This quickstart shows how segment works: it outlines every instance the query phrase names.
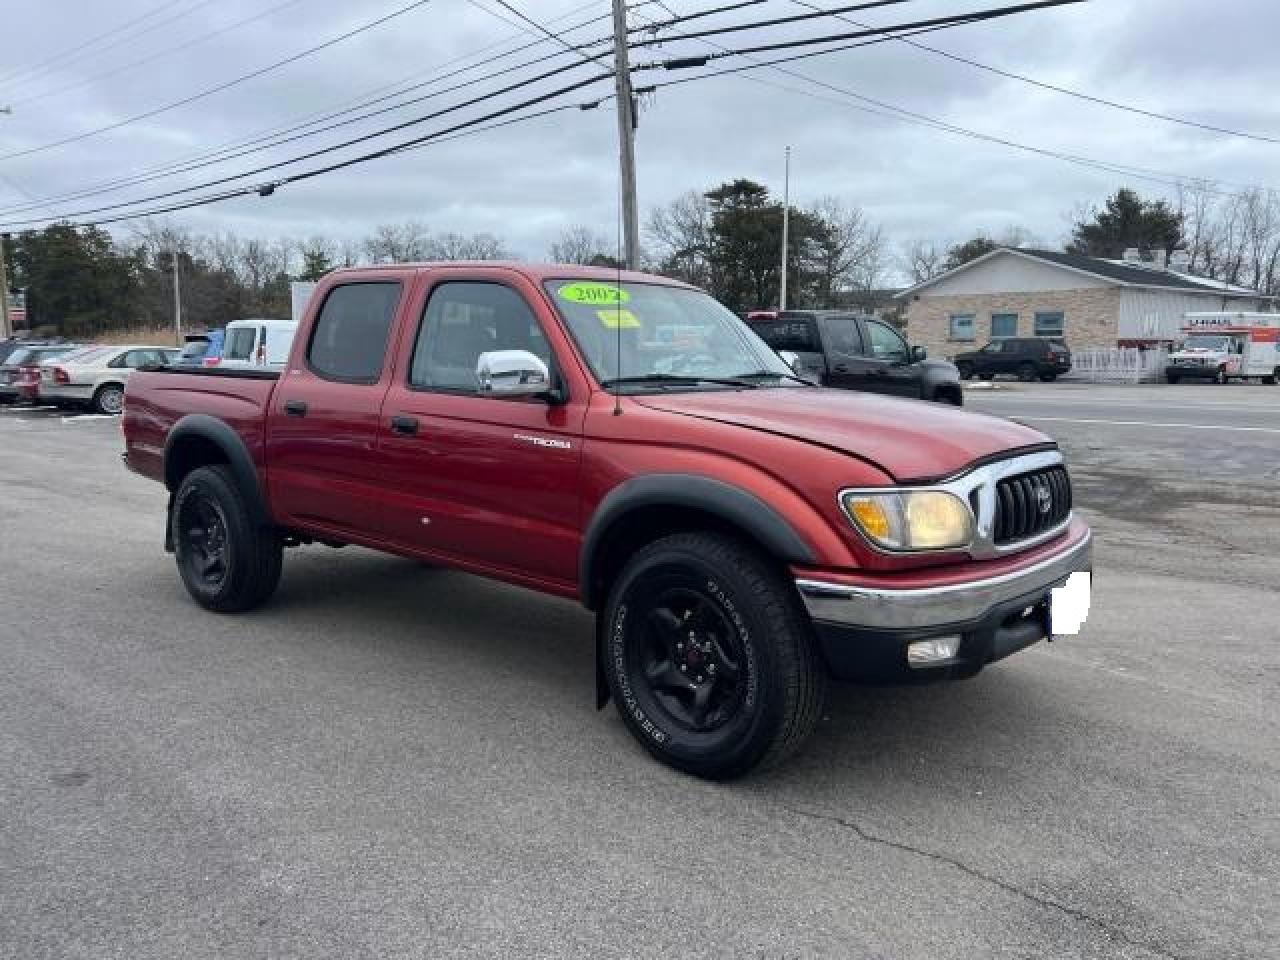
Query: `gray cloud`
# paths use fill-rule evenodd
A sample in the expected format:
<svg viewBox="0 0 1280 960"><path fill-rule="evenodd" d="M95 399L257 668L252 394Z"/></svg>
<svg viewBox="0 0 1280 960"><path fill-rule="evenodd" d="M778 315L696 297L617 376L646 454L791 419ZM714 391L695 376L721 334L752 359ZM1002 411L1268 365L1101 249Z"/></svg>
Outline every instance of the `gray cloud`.
<svg viewBox="0 0 1280 960"><path fill-rule="evenodd" d="M1082 202L1096 202L1124 181L1154 194L1164 187L984 143L862 110L837 93L808 88L803 81L761 70L757 79L727 77L663 89L643 112L638 147L641 202L645 208L737 175L758 179L781 191L783 144L794 146L793 195L800 203L831 193L862 206L896 238L953 238L984 228L1022 227L1048 243L1062 239L1065 213ZM615 119L609 110L565 114L424 149L283 189L269 199L247 198L174 216L198 230L230 229L259 236L362 235L378 222L415 217L440 230L496 232L524 256L539 257L562 226L582 221L612 236L617 218ZM1263 133L1280 134L1274 38L1280 25L1280 8L1263 0L1096 0L1086 4L928 35L921 41L1006 69L1157 110ZM439 66L504 37L529 39L463 0L439 0L357 38L232 90L76 144L0 164L0 205L24 202L14 185L36 196L55 194L187 155L342 103L363 92ZM1280 147L1210 134L1093 105L991 75L895 42L793 64L791 69L909 110L1037 147L1197 177L1268 184ZM0 103L15 102L15 114L0 117L0 154L15 151L104 125L271 62L394 9L392 0L357 4L304 0L280 14L117 76L29 104L23 98L78 81L270 8L277 0L224 0L99 57L80 57L28 84L0 82ZM72 17L54 4L10 5L5 15L9 72L144 13L156 0L81 3ZM316 141L303 142L95 200L115 202L300 152ZM921 0L858 16L880 24L991 5ZM582 4L573 0L521 0L523 10L545 23ZM737 18L801 12L799 5L775 0ZM673 45L636 57L643 60L697 47ZM791 36L850 27L823 25L785 31ZM679 12L712 3L670 0ZM716 38L730 45L762 34ZM581 18L608 11L603 0ZM799 95L759 81L807 90ZM423 105L386 119L412 117ZM598 35L605 23L578 36Z"/></svg>

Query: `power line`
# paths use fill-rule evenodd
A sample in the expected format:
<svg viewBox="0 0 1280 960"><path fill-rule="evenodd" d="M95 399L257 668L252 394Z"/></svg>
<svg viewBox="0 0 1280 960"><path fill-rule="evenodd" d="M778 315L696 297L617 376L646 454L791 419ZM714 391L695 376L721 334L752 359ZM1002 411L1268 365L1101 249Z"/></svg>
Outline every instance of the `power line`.
<svg viewBox="0 0 1280 960"><path fill-rule="evenodd" d="M602 55L589 54L580 46L574 45L546 27L526 15L507 0L493 0L500 6L540 33L591 63L608 66ZM477 0L469 0L474 4Z"/></svg>
<svg viewBox="0 0 1280 960"><path fill-rule="evenodd" d="M272 15L282 10L295 5L303 0L287 0L267 10L190 39L180 44L163 49L149 56L66 85L12 101L11 105L16 107L42 100L111 78L205 42L244 26Z"/></svg>
<svg viewBox="0 0 1280 960"><path fill-rule="evenodd" d="M807 95L874 114L917 123L947 132L1083 166L1176 187L1194 182L1213 194L1228 195L1210 186L1203 178L1114 162L1037 147L963 127L888 103L793 70L782 69L781 64L936 31L946 26L935 26L893 36L884 36L829 50L812 51L767 61L752 60L749 64L657 83L654 90L720 76L737 75L762 68L773 68L809 83L874 106L879 110L835 100L807 91L785 88L792 92ZM1272 189L1254 184L1234 184L1249 189Z"/></svg>
<svg viewBox="0 0 1280 960"><path fill-rule="evenodd" d="M273 132L266 137L229 144L207 155L199 155L177 164L171 164L128 178L108 182L97 189L83 190L59 197L45 197L44 202L14 205L0 210L0 215L24 212L39 207L47 207L48 202L64 202L112 192L119 189L218 164L239 157L259 152L365 120L489 80L494 79L563 55L557 52L439 90L429 94L400 102L294 136L284 135L360 109L356 106L311 121ZM365 102L363 106L400 96L410 91L474 69L475 65L438 76L400 91ZM756 4L764 0L750 0L711 11L701 11L669 22L677 23L700 18L712 13ZM564 33L573 32L601 19L608 19L606 14L565 28ZM546 41L539 40L500 55L498 59L510 56ZM556 19L565 19L586 8L580 6ZM664 23L635 29L630 32L667 27ZM589 47L610 40L603 36L584 45ZM449 60L444 65L468 58L479 53ZM491 49L494 44L479 51Z"/></svg>
<svg viewBox="0 0 1280 960"><path fill-rule="evenodd" d="M12 72L0 79L0 86L11 83L17 86L24 86L39 75L50 72L51 68L62 67L79 59L74 54L98 42L126 29L187 0L174 0L138 17L115 29L51 57L31 67ZM121 37L95 50L88 52L85 57L92 58L146 35L187 16L201 8L209 5L215 0L201 0L193 5L131 34ZM16 79L24 74L30 74L22 79Z"/></svg>
<svg viewBox="0 0 1280 960"><path fill-rule="evenodd" d="M1088 0L1036 0L1008 7L991 8L883 27L868 28L854 32L797 39L747 47L710 54L704 57L686 58L660 65L671 69L703 64L710 60L745 54L769 52L844 41L933 26L947 26L988 21L1037 10L1081 3ZM687 39L722 33L754 29L755 24L742 24L737 26L683 35ZM635 46L651 46L663 41L650 40L638 42ZM881 2L902 2L902 0L881 0Z"/></svg>
<svg viewBox="0 0 1280 960"><path fill-rule="evenodd" d="M251 177L369 141L487 101L530 85L582 67L582 63L574 63L544 72L450 106L340 143L320 148L298 156L278 161L195 185L175 189L144 198L91 208L62 216L75 218L168 198ZM569 92L600 80L613 78L610 71L564 87L558 93ZM51 218L41 217L7 222L12 226L25 226L46 221ZM537 97L524 105L542 102Z"/></svg>
<svg viewBox="0 0 1280 960"><path fill-rule="evenodd" d="M202 151L177 160L63 194L40 198L45 202L64 202L109 192L220 162L244 154L230 152L304 129L451 78L478 68L480 63L440 73L442 69L483 55L496 48L510 43L514 37L507 37L470 53L448 60L425 72L433 75L427 79L398 90L392 89L422 75L424 71L418 71L396 81L373 88L343 103L341 109L317 112L283 126L268 127L255 133L228 141L208 151ZM540 39L499 54L487 61L487 65L540 45L547 41ZM606 14L564 28L565 32L572 32L610 17ZM597 0L592 0L555 19L567 19L596 5ZM31 204L0 208L0 215L21 212L35 205ZM527 67L563 55L559 53L527 62L519 66ZM417 98L395 106L407 106L424 98ZM394 91L381 96L372 96L386 90Z"/></svg>
<svg viewBox="0 0 1280 960"><path fill-rule="evenodd" d="M369 153L265 183L248 186L171 205L86 221L76 221L75 226L94 226L158 215L210 204L247 195L270 196L281 186L303 181L358 164L405 152L438 142L459 139L468 133L477 133L570 110L585 110L594 108L612 97L608 96L583 103L561 105L499 123L488 122L549 100L610 77L598 75L456 125Z"/></svg>
<svg viewBox="0 0 1280 960"><path fill-rule="evenodd" d="M28 156L89 138L98 134L117 129L140 120L147 119L176 108L199 100L261 76L351 38L432 2L432 0L412 0L414 1L377 19L370 21L291 56L197 93L114 123L59 140L23 150L0 155L0 161Z"/></svg>
<svg viewBox="0 0 1280 960"><path fill-rule="evenodd" d="M1280 143L1280 138L1233 129L1157 112L1053 84L964 57L954 53L900 37L901 42L917 49L1006 78L1086 101L1143 116L1216 133L1268 143ZM869 25L841 15L839 10L826 10L825 13L845 22L864 28ZM824 9L804 0L790 0L797 5L815 11Z"/></svg>
<svg viewBox="0 0 1280 960"><path fill-rule="evenodd" d="M437 112L342 143L289 159L198 185L149 197L65 215L75 217L143 204L245 178L348 147L493 98L522 86L577 68L582 64L573 64L547 72L542 75L472 99ZM366 155L337 162L315 170L293 175L256 187L241 187L227 193L204 199L203 202L212 202L257 191L267 195L280 185L295 182L397 152L402 149L430 140L434 137L493 119L611 77L610 71L586 79L524 102L486 115L480 118L400 144L390 146ZM732 68L655 85L664 87L725 74L834 53L839 51L888 41L892 36L882 36L832 49L804 52L769 62L753 63L743 68ZM912 35L950 27L959 24L947 22L916 28L906 35ZM1005 8L1004 15L1031 7L1040 7L1046 4L1032 4L1017 8ZM183 209L199 203L194 202L164 208L158 212L167 212L172 209ZM117 218L95 220L91 222L99 223L125 219L123 215ZM940 121L924 118L929 124L942 125ZM133 212L127 218L134 218L145 214ZM19 223L45 222L47 218Z"/></svg>

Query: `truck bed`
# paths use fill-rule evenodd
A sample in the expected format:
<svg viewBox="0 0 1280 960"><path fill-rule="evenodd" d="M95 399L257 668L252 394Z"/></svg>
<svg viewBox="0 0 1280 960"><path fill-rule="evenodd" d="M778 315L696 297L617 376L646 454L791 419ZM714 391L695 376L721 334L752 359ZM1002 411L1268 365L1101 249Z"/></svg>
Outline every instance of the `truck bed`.
<svg viewBox="0 0 1280 960"><path fill-rule="evenodd" d="M196 414L219 419L236 431L244 441L259 471L264 468L265 416L280 370L162 367L137 370L127 382L125 416L130 419L131 440L126 453L128 466L136 472L155 480L164 480L164 445L171 428L185 416Z"/></svg>

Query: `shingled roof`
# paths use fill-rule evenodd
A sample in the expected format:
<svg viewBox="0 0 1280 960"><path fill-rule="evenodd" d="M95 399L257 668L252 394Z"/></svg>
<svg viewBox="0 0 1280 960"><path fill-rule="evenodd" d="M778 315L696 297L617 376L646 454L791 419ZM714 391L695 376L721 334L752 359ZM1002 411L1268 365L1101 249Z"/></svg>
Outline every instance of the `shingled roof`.
<svg viewBox="0 0 1280 960"><path fill-rule="evenodd" d="M1191 292L1220 295L1226 293L1243 297L1265 298L1255 291L1178 271L1160 268L1153 265L1131 263L1062 252L1022 248L1002 247L902 292L899 297L911 295L940 281L1002 254L1011 254L1035 259L1071 270L1088 274L1123 285L1184 290Z"/></svg>

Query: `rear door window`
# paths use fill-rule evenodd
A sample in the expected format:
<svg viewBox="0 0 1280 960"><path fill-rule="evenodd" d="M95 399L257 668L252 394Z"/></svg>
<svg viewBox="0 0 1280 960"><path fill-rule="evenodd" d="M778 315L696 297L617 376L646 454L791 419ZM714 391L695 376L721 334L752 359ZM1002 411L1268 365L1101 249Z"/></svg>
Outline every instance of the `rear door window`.
<svg viewBox="0 0 1280 960"><path fill-rule="evenodd" d="M863 342L856 318L848 316L835 316L833 317L821 317L819 322L823 338L830 352L851 356L859 356L863 354Z"/></svg>
<svg viewBox="0 0 1280 960"><path fill-rule="evenodd" d="M392 281L341 284L330 291L316 320L308 346L307 357L309 366L321 378L338 382L372 384L379 380L384 366L389 336L401 290L400 283Z"/></svg>

